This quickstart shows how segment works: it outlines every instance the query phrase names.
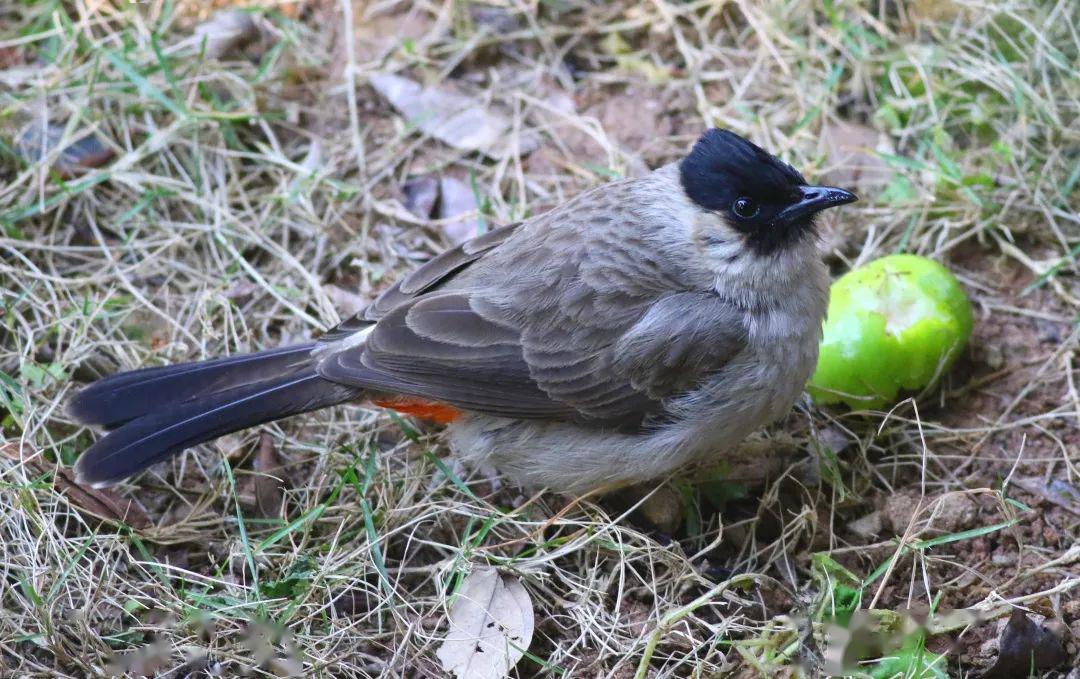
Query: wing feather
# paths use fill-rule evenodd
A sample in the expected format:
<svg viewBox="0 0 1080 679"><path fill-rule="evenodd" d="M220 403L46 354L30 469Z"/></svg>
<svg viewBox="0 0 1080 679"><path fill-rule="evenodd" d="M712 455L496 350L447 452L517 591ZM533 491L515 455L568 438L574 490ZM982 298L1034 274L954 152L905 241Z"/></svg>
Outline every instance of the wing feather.
<svg viewBox="0 0 1080 679"><path fill-rule="evenodd" d="M578 210L566 219L578 221L575 227L562 223L557 212L527 223L527 234L513 226L493 231L440 255L382 294L365 312L340 328L369 328L363 343L347 343L324 354L317 369L324 378L372 391L430 399L472 411L513 418L570 420L607 427L638 427L663 410L663 402L720 369L744 348L747 334L736 313L712 291L692 292L670 272L680 270L677 262L665 261L644 236L620 232L620 225L640 226L640 217L628 212L616 195L615 203ZM514 232L521 236L511 246L501 247Z"/></svg>
<svg viewBox="0 0 1080 679"><path fill-rule="evenodd" d="M486 253L504 242L520 224L515 223L494 229L453 248L444 251L427 262L383 292L366 308L354 316L343 321L322 336L319 342L326 343L338 341L347 337L377 321L398 306L413 299L417 296L437 289L476 261Z"/></svg>

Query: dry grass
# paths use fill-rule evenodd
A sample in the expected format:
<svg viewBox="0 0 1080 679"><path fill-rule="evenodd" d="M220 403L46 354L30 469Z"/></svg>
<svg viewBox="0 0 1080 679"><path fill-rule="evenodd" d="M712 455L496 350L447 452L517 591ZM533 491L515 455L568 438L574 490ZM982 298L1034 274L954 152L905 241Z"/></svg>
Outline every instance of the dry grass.
<svg viewBox="0 0 1080 679"><path fill-rule="evenodd" d="M23 677L98 676L115 652L156 655L166 676L185 676L201 667L274 676L302 668L311 676L440 676L434 651L445 623L447 597L472 564L490 562L522 577L537 609L537 634L519 676L626 677L786 676L819 653L807 640L830 605L881 609L978 607L993 616L1018 603L1080 629L1080 501L1066 492L1080 485L1080 295L1075 258L1080 248L1080 84L1076 2L720 2L576 3L566 2L266 2L256 13L265 35L244 51L216 61L177 47L210 12L206 2L41 2L6 3L0 13L0 405L4 439L0 468L0 674ZM672 480L640 511L633 497L571 502L549 495L527 498L452 466L437 438L362 407L339 408L266 427L284 462L285 509L268 515L258 497L282 493L251 469L259 431L234 435L145 475L112 497L81 496L60 471L92 438L66 418L61 405L77 384L103 372L266 347L315 335L339 321L328 283L365 298L443 246L442 226L412 217L398 203L404 178L426 172L455 174L475 186L485 219L498 224L541 211L592 184L676 158L706 125L726 125L783 154L809 175L855 184L865 201L828 224L825 246L836 271L900 249L948 261L977 303L978 325L970 351L940 390L881 414L813 410L794 414L753 446L747 468ZM540 150L495 161L434 142L407 126L366 84L376 70L449 84L509 114L516 134L536 135ZM92 134L116 154L106 165L61 177L48 157L20 155L14 140L51 123L69 140ZM980 644L997 636L992 624L929 640L939 650L958 642L942 666L957 677L985 664ZM254 621L270 629L271 652L248 640ZM864 150L845 157L835 149L850 138ZM906 676L938 676L915 660ZM867 672L897 673L880 662Z"/></svg>

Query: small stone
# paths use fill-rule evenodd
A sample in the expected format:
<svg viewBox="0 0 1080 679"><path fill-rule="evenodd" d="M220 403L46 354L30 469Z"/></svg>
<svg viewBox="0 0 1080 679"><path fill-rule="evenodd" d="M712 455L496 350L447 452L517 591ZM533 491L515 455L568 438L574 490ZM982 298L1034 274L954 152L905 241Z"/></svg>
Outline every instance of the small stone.
<svg viewBox="0 0 1080 679"><path fill-rule="evenodd" d="M975 523L977 516L977 506L965 493L948 493L939 498L934 504L932 510L932 522L934 526L948 532L956 532L970 527Z"/></svg>
<svg viewBox="0 0 1080 679"><path fill-rule="evenodd" d="M854 534L865 539L869 539L875 537L881 533L883 527L881 512L876 510L866 515L853 521L848 525L848 529Z"/></svg>
<svg viewBox="0 0 1080 679"><path fill-rule="evenodd" d="M906 531L918 509L920 500L918 496L906 491L900 491L887 496L883 510L883 524L897 534L901 534Z"/></svg>
<svg viewBox="0 0 1080 679"><path fill-rule="evenodd" d="M666 486L658 489L649 496L640 507L640 511L644 518L662 532L671 535L680 527L683 521L685 508L680 493Z"/></svg>

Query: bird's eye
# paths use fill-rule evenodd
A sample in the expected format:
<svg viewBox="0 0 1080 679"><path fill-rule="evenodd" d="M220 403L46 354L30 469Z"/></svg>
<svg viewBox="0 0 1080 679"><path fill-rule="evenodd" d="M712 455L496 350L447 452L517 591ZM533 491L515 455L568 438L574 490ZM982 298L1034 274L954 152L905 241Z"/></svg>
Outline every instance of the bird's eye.
<svg viewBox="0 0 1080 679"><path fill-rule="evenodd" d="M750 219L756 216L760 209L758 204L752 199L744 197L740 197L734 201L731 208L733 213L738 217L744 219Z"/></svg>

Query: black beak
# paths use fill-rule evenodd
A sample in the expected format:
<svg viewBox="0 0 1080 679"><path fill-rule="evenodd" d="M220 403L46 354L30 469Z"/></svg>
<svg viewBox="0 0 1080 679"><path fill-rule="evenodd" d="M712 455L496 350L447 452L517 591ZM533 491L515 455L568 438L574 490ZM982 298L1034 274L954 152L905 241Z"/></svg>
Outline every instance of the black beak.
<svg viewBox="0 0 1080 679"><path fill-rule="evenodd" d="M851 203L859 199L854 194L841 188L825 186L808 186L804 185L796 189L802 195L797 202L784 209L776 216L775 221L779 223L791 223L797 220L807 218L825 209Z"/></svg>

